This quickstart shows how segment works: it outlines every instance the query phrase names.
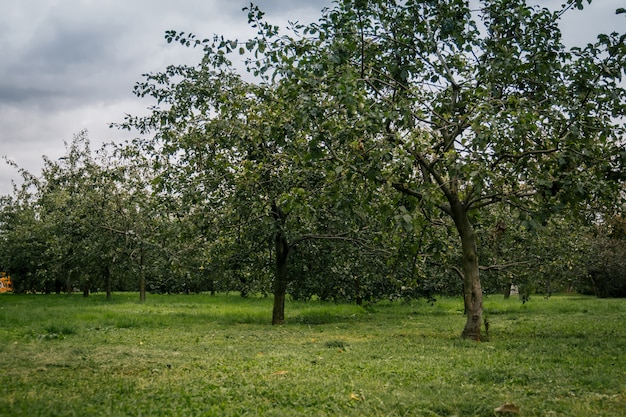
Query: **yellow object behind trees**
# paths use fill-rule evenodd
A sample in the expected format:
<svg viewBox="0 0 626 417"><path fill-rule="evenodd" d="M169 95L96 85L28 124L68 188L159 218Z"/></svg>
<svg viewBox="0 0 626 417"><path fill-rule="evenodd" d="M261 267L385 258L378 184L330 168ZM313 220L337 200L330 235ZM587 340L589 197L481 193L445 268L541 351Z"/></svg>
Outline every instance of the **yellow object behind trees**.
<svg viewBox="0 0 626 417"><path fill-rule="evenodd" d="M10 277L7 273L3 272L0 272L0 293L12 292L13 291L12 284Z"/></svg>

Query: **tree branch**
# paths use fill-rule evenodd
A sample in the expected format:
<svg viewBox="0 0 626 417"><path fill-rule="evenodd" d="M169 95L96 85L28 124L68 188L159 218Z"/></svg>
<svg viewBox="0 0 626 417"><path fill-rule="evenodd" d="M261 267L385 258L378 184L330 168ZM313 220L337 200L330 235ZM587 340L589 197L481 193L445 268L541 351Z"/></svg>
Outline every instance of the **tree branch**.
<svg viewBox="0 0 626 417"><path fill-rule="evenodd" d="M521 261L519 262L514 262L506 264L498 264L487 266L479 266L479 269L482 270L486 271L491 270L495 270L499 271L505 269L515 266L526 265L530 263L529 261Z"/></svg>
<svg viewBox="0 0 626 417"><path fill-rule="evenodd" d="M338 240L356 243L360 245L364 245L364 242L360 239L348 236L348 232L335 235L327 235L307 234L303 235L298 238L293 240L289 245L290 249L305 241L310 240Z"/></svg>

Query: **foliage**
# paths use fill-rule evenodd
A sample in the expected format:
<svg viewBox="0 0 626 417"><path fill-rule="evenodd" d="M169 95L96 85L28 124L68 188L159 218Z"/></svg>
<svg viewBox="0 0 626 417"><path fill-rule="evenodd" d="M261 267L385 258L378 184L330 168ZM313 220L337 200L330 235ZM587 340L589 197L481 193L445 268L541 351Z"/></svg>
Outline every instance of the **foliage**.
<svg viewBox="0 0 626 417"><path fill-rule="evenodd" d="M593 227L586 226L583 222L554 215L543 224L536 223L519 211L504 210L492 211L478 223L478 234L482 249L483 288L487 294L500 293L507 295L512 285L516 286L520 294L526 297L535 293L541 293L548 296L556 292L573 291L588 278L587 262L590 258L589 250L593 235Z"/></svg>
<svg viewBox="0 0 626 417"><path fill-rule="evenodd" d="M155 160L154 169L160 173L152 184L159 197L169 202L171 210L195 225L198 247L206 263L220 268L223 280L239 281L239 291L244 296L255 291L267 292L268 283L272 282L275 304L274 324L283 322L285 293L290 285L297 297L307 298L315 294L334 293L333 297L362 299L361 289L354 291L353 280L372 281L386 272L366 265L364 257L377 251L383 255L388 248L378 244L395 232L394 225L388 219L395 203L381 187L372 188L352 182L353 173L332 165L330 151L312 141L307 115L294 111L293 84L266 80L260 83L247 82L227 57L237 43L217 37L206 41L204 58L196 67L170 66L163 73L145 74L145 81L136 84L135 92L138 97L148 96L157 102L147 117L128 116L119 127L154 135L143 143L143 150ZM319 284L306 289L293 287L302 282L306 273L293 272L294 262L302 272L311 272L310 264L322 265L328 270L315 277ZM166 38L189 46L193 36L168 32ZM323 245L328 257L313 248Z"/></svg>
<svg viewBox="0 0 626 417"><path fill-rule="evenodd" d="M169 243L162 221L168 214L155 211L146 189L150 176L142 167L141 160L135 154L131 165L124 163L124 155L116 156L103 147L95 157L91 152L86 132L81 132L66 147L68 153L57 161L44 158L44 167L39 177L21 170L24 182L20 188L15 190L14 195L4 197L2 208L2 266L14 276L16 291L59 292L63 290L70 293L79 287L86 296L93 289L102 288L110 294L114 284L116 289L138 289L141 285L139 277L145 276L147 264L156 275L170 266L157 262ZM137 278L133 284L129 284L128 278L133 276Z"/></svg>
<svg viewBox="0 0 626 417"><path fill-rule="evenodd" d="M146 289L158 293L234 290L243 296L274 293L274 323L283 323L286 293L300 299L370 302L384 299L432 297L438 293L463 294L467 316L463 337L481 339L482 295L518 284L525 293L565 288L584 281L587 263L598 283L618 278L611 268L619 271L620 245L592 237L588 230L600 209L616 205L624 178L626 155L623 141L626 92L620 82L626 62L625 34L599 35L594 44L568 49L562 44L559 23L564 14L583 7L583 0L569 1L557 11L528 6L521 0L483 0L475 5L459 0L432 2L380 0L369 2L343 0L324 10L318 22L309 25L291 24L286 35L264 20L264 14L253 5L245 9L258 36L242 42L217 36L201 40L191 34L167 31L166 41L203 48L204 56L198 66L170 66L161 72L148 74L135 86L136 95L154 100L147 117L129 116L120 126L153 137L99 150L94 158L84 131L67 146L67 155L57 161L46 159L41 178L21 170L25 184L0 202L0 265L13 275L17 291L70 291L80 287L86 296L92 288L139 289L143 300ZM244 61L245 72L232 56ZM602 295L610 291L598 284Z"/></svg>
<svg viewBox="0 0 626 417"><path fill-rule="evenodd" d="M612 223L612 227L598 228L596 236L592 239L587 268L590 278L590 282L585 289L583 285L583 290L591 291L600 297L626 297L626 235L624 232L624 217L615 217L608 223Z"/></svg>

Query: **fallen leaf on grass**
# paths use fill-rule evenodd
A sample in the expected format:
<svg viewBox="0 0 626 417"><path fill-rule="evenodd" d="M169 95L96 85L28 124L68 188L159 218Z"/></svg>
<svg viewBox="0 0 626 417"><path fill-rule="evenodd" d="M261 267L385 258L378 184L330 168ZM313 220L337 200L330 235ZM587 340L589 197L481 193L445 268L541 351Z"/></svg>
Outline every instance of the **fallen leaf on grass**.
<svg viewBox="0 0 626 417"><path fill-rule="evenodd" d="M358 395L360 394L352 393L350 395L350 400L357 401L361 401L362 398Z"/></svg>
<svg viewBox="0 0 626 417"><path fill-rule="evenodd" d="M519 414L520 412L520 407L515 405L515 404L506 402L508 403L505 403L499 407L495 408L494 411L497 414Z"/></svg>

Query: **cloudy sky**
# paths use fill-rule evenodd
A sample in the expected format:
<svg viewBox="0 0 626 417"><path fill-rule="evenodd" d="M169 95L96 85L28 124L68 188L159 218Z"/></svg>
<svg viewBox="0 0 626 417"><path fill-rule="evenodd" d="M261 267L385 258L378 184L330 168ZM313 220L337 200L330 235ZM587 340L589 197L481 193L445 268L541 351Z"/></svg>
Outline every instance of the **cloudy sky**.
<svg viewBox="0 0 626 417"><path fill-rule="evenodd" d="M215 33L244 38L251 33L246 24L247 15L240 10L250 1L235 0L3 0L0 9L0 156L5 156L32 173L39 174L42 166L42 154L54 159L63 155L65 141L70 141L75 133L87 128L94 150L103 142L122 141L130 137L128 133L107 128L109 123L122 121L125 113L143 115L148 102L136 98L131 90L143 73L162 70L166 65L184 63L192 64L198 61L201 52L166 43L163 36L167 29L190 32L206 38ZM582 12L570 12L563 28L567 44L583 44L594 40L596 34L624 30L624 15L615 16L615 9L623 5L624 0L594 0L589 8ZM269 20L284 27L289 19L307 23L317 19L322 8L331 4L332 0L255 0L256 4L266 11ZM11 193L11 180L20 180L17 171L0 160L0 194ZM539 4L560 5L560 0L535 0Z"/></svg>

